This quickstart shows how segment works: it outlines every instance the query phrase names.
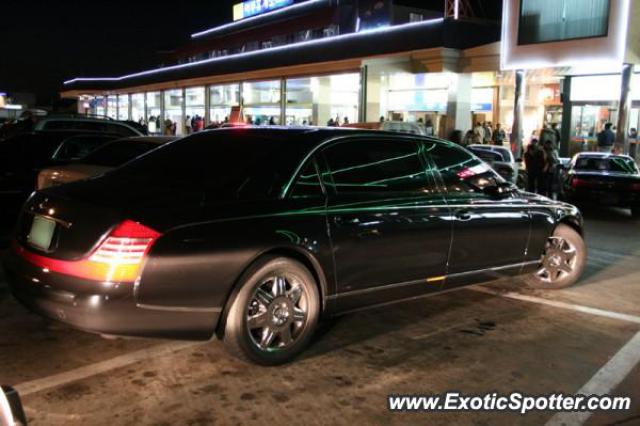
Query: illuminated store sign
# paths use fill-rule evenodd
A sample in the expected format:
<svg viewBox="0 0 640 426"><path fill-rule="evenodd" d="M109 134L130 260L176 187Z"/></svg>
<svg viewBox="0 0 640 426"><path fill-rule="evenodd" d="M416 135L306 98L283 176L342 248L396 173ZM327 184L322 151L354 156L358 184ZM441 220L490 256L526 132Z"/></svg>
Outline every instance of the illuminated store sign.
<svg viewBox="0 0 640 426"><path fill-rule="evenodd" d="M233 11L233 17L234 21L258 15L293 4L293 0L249 0L235 5Z"/></svg>

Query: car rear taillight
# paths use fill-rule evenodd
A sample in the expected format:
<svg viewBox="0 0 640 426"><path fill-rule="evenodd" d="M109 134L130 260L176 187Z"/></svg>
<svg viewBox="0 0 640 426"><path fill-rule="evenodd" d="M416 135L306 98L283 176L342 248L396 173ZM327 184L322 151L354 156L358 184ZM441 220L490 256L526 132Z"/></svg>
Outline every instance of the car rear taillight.
<svg viewBox="0 0 640 426"><path fill-rule="evenodd" d="M105 282L133 283L139 276L145 257L160 234L154 230L136 222L125 220L113 229L109 234L87 258L77 261L66 261L54 259L28 252L22 248L18 247L19 253L29 261L46 270L89 280Z"/></svg>
<svg viewBox="0 0 640 426"><path fill-rule="evenodd" d="M586 186L586 181L576 177L573 177L570 183L572 188L577 188L582 186Z"/></svg>

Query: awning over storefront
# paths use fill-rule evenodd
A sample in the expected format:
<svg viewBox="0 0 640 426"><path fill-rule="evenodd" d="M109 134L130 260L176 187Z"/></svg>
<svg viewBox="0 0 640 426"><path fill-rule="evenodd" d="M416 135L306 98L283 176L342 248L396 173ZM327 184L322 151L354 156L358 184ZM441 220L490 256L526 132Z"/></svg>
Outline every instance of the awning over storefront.
<svg viewBox="0 0 640 426"><path fill-rule="evenodd" d="M452 49L465 49L490 43L499 40L499 29L496 25L448 20L437 19L315 40L261 50L214 58L191 63L149 70L119 77L99 78L78 78L65 82L62 96L69 96L84 92L116 92L135 87L142 87L163 83L184 85L185 80L250 72L275 68L292 67L320 63L330 64L336 62L370 58L383 55L435 48Z"/></svg>

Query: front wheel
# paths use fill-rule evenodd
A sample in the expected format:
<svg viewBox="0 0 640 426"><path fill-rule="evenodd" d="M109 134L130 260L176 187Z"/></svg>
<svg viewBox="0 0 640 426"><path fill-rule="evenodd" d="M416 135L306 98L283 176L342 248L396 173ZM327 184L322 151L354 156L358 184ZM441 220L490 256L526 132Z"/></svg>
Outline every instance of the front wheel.
<svg viewBox="0 0 640 426"><path fill-rule="evenodd" d="M318 288L314 278L305 266L295 260L279 257L265 259L250 267L241 280L241 287L227 315L223 341L227 350L233 355L244 360L263 365L276 365L289 362L306 347L317 325L320 313L320 298Z"/></svg>
<svg viewBox="0 0 640 426"><path fill-rule="evenodd" d="M560 224L548 240L542 257L540 266L537 271L529 276L525 280L526 284L530 287L538 289L558 289L568 287L576 283L579 278L581 277L585 267L587 255L587 249L584 240L581 235L568 225Z"/></svg>

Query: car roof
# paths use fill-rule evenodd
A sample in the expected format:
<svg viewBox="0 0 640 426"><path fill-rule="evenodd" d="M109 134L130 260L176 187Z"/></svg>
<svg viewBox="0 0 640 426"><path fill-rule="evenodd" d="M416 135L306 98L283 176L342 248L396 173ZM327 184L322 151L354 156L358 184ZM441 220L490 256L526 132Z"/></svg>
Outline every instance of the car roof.
<svg viewBox="0 0 640 426"><path fill-rule="evenodd" d="M156 143L159 145L163 144L179 139L178 137L166 136L142 136L138 137L134 137L120 138L113 142L121 142L125 141L137 143Z"/></svg>
<svg viewBox="0 0 640 426"><path fill-rule="evenodd" d="M467 147L469 148L477 148L489 150L508 150L508 148L503 146L492 145L476 144L472 144Z"/></svg>
<svg viewBox="0 0 640 426"><path fill-rule="evenodd" d="M580 157L603 158L625 158L630 159L634 159L628 155L620 154L609 153L593 152L580 152L575 155L576 158Z"/></svg>
<svg viewBox="0 0 640 426"><path fill-rule="evenodd" d="M221 135L228 134L236 136L240 134L274 140L308 145L312 148L329 140L344 137L374 137L387 136L397 139L405 139L409 138L425 140L447 144L451 144L451 142L432 137L427 137L420 135L408 134L378 130L373 130L343 127L322 127L300 126L245 126L247 127L223 128L207 130L189 136L189 138L207 135L214 133Z"/></svg>
<svg viewBox="0 0 640 426"><path fill-rule="evenodd" d="M49 122L78 122L101 123L106 123L119 125L134 130L139 133L139 131L133 127L127 122L118 120L114 120L107 118L78 117L72 116L50 116L52 115L40 118L35 125L35 130L43 130L45 124Z"/></svg>

